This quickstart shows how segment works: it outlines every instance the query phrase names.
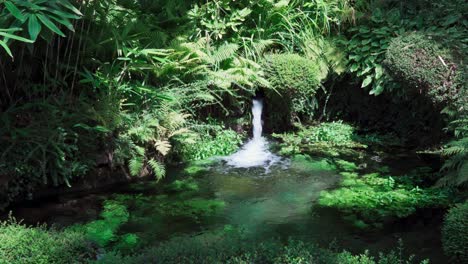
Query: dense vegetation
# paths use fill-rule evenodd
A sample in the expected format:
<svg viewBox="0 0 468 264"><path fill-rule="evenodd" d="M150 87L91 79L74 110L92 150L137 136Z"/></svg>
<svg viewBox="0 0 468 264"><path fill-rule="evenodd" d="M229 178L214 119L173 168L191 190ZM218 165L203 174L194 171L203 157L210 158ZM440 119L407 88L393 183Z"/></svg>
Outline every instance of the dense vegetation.
<svg viewBox="0 0 468 264"><path fill-rule="evenodd" d="M114 0L98 1L52 0L0 0L0 207L0 212L20 201L33 200L50 188L62 190L82 184L92 179L104 186L108 180L100 176L106 171L121 183L146 178L159 182L165 177L169 166L183 163L192 178L205 172L208 158L233 154L250 134L251 98L259 95L265 100L264 127L276 142L273 147L279 154L290 158L292 168L305 171L332 171L340 175L341 182L332 189L321 191L317 202L320 207L337 209L347 221L362 229L378 229L388 223L411 216L421 210L448 210L443 229L443 246L447 255L462 263L467 261L466 189L468 182L468 103L467 74L468 4L461 0L372 1L368 0L241 0L181 1ZM404 263L404 257L394 252L375 257L366 253L361 254L325 249L299 241L242 241L242 234L235 230L221 230L205 241L190 237L174 238L159 244L143 243L138 235L119 230L133 218L127 209L137 197L105 201L100 219L62 229L26 226L13 219L0 223L0 263L150 263L160 261L164 263ZM226 205L222 202L193 196L200 187L193 181L179 179L162 188L169 192L189 192L170 202L162 195L153 209L160 213L196 218L215 213ZM378 152L408 151L438 156L443 164L401 174L384 167L373 167L364 162L369 148ZM228 237L221 243L212 242L213 237Z"/></svg>

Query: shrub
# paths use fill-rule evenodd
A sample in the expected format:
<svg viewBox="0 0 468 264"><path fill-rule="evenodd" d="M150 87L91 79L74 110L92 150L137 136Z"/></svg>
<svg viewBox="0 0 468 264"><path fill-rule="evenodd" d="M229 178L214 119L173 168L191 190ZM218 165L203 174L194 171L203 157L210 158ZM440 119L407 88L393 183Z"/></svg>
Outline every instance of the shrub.
<svg viewBox="0 0 468 264"><path fill-rule="evenodd" d="M446 254L456 259L462 263L468 262L468 202L457 205L450 209L445 217L444 224L442 231L442 237L443 247Z"/></svg>
<svg viewBox="0 0 468 264"><path fill-rule="evenodd" d="M24 225L13 219L0 223L0 264L35 264L88 263L88 260L94 258L95 253L93 249L87 241L84 233L77 230L66 230L61 232L54 229L48 229L44 226L33 227Z"/></svg>
<svg viewBox="0 0 468 264"><path fill-rule="evenodd" d="M300 114L304 118L309 118L316 106L316 102L314 97L320 85L320 69L314 61L304 58L297 54L273 54L265 57L263 64L265 69L265 74L268 80L271 84L272 89L267 90L267 94L269 105L266 106L280 107L285 110L276 117L270 122L273 126L279 119L281 123L287 122L287 125L290 125L291 120ZM279 112L277 111L267 111L268 112Z"/></svg>
<svg viewBox="0 0 468 264"><path fill-rule="evenodd" d="M314 61L304 58L297 54L273 54L265 57L265 69L268 79L273 87L279 92L286 95L314 95L320 84L319 73L318 67Z"/></svg>
<svg viewBox="0 0 468 264"><path fill-rule="evenodd" d="M463 83L462 79L463 77L462 66L458 64L449 49L443 47L435 41L420 33L411 33L396 38L392 40L388 49L386 52L384 64L391 74L406 83L411 92L422 93L427 96L435 103L443 103L452 102L457 99L458 92L462 87Z"/></svg>

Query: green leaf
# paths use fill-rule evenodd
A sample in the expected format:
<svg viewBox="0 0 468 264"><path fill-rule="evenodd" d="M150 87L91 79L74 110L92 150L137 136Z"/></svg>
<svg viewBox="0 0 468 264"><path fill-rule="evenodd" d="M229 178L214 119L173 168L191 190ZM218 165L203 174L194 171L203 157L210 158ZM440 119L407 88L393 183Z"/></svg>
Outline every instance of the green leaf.
<svg viewBox="0 0 468 264"><path fill-rule="evenodd" d="M74 6L67 0L62 0L58 2L60 4L66 8L70 10L76 14L80 16L84 15Z"/></svg>
<svg viewBox="0 0 468 264"><path fill-rule="evenodd" d="M31 39L35 41L37 38L42 29L42 27L38 20L36 15L32 14L29 18L28 25L29 34Z"/></svg>
<svg viewBox="0 0 468 264"><path fill-rule="evenodd" d="M6 8L10 13L11 14L16 18L22 22L24 22L26 18L24 16L21 12L13 3L9 1L5 1L5 3L4 3Z"/></svg>
<svg viewBox="0 0 468 264"><path fill-rule="evenodd" d="M63 37L65 37L65 35L50 19L44 15L38 13L37 16L42 23L53 32Z"/></svg>
<svg viewBox="0 0 468 264"><path fill-rule="evenodd" d="M371 90L369 94L372 95L376 95L376 96L382 93L384 89L384 87L380 84L378 84L374 86L372 90Z"/></svg>
<svg viewBox="0 0 468 264"><path fill-rule="evenodd" d="M66 18L60 18L53 16L51 16L52 19L63 25L69 29L69 30L74 32L73 24Z"/></svg>
<svg viewBox="0 0 468 264"><path fill-rule="evenodd" d="M0 31L0 36L3 36L7 38L16 40L28 43L32 43L35 41L28 39L18 36L4 32Z"/></svg>
<svg viewBox="0 0 468 264"><path fill-rule="evenodd" d="M350 68L350 72L355 72L359 67L360 66L356 63L352 64Z"/></svg>
<svg viewBox="0 0 468 264"><path fill-rule="evenodd" d="M361 88L367 87L372 81L373 78L372 75L368 75L364 80L362 84Z"/></svg>
<svg viewBox="0 0 468 264"><path fill-rule="evenodd" d="M376 65L375 72L375 77L376 79L380 79L380 78L383 74L383 70L382 66L378 65Z"/></svg>
<svg viewBox="0 0 468 264"><path fill-rule="evenodd" d="M2 46L10 57L13 58L13 55L11 51L4 41L0 40L0 46Z"/></svg>

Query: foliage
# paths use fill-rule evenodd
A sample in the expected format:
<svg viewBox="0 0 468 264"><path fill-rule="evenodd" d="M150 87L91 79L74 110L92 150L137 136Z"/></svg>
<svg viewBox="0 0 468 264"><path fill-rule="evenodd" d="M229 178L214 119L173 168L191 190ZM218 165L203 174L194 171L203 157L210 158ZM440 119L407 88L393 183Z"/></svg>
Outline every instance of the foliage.
<svg viewBox="0 0 468 264"><path fill-rule="evenodd" d="M386 73L382 65L385 58L385 53L392 38L404 33L404 28L398 23L400 16L398 12L390 12L386 13L377 8L373 13L368 25L360 25L349 29L349 33L353 34L347 45L349 56L349 71L356 74L357 77L362 80L361 87L369 89L371 95L379 95L386 89L393 89L392 81Z"/></svg>
<svg viewBox="0 0 468 264"><path fill-rule="evenodd" d="M225 156L231 154L236 151L242 142L243 136L230 129L226 129L222 123L211 122L206 124L195 124L189 127L193 133L179 136L173 140L176 141L177 147L175 155L183 161L187 161L204 160L216 156Z"/></svg>
<svg viewBox="0 0 468 264"><path fill-rule="evenodd" d="M61 25L74 32L73 24L69 19L79 19L82 13L67 0L44 1L36 0L27 2L18 0L3 1L0 7L0 34L4 39L0 40L0 44L8 54L13 58L12 52L8 45L9 39L11 39L27 43L34 43L39 36L51 42L53 33L65 38L65 35L57 25ZM28 36L23 37L13 34L22 31L27 28ZM47 29L50 32L44 33L43 28ZM9 28L2 28L7 25Z"/></svg>
<svg viewBox="0 0 468 264"><path fill-rule="evenodd" d="M57 185L62 184L70 185L72 181L87 173L95 165L93 154L96 150L97 140L103 133L99 126L85 126L93 121L89 116L85 104L63 97L47 98L41 102L34 101L23 105L13 105L0 114L0 138L1 136L0 146L3 150L0 159L0 175L8 175L8 183L9 189L3 192L2 202L7 203L19 196L31 194L35 188L42 185L49 184Z"/></svg>
<svg viewBox="0 0 468 264"><path fill-rule="evenodd" d="M467 202L459 204L450 209L446 215L444 221L444 225L442 229L442 237L443 247L446 254L448 256L452 259L460 262L461 263L465 263L468 259L468 233L468 204Z"/></svg>
<svg viewBox="0 0 468 264"><path fill-rule="evenodd" d="M345 148L364 147L353 140L355 130L352 126L341 121L335 121L333 122L326 122L311 126L306 126L298 125L298 131L294 133L277 134L273 134L274 137L281 139L280 148L280 153L284 155L290 155L302 153L302 152L315 149L315 152L324 152L336 156L337 151L342 150Z"/></svg>
<svg viewBox="0 0 468 264"><path fill-rule="evenodd" d="M393 217L401 218L406 217L414 213L418 208L427 208L445 206L448 202L448 198L447 194L444 190L436 189L422 189L417 186L413 186L399 181L398 177L384 176L377 173L366 174L361 176L353 172L342 172L343 180L339 189L322 192L319 201L320 206L337 208L339 210L347 214L348 218L353 221L356 226L365 227L370 225L379 226L385 221Z"/></svg>
<svg viewBox="0 0 468 264"><path fill-rule="evenodd" d="M119 204L111 201L107 201L104 205L103 210L101 214L102 220L97 220L89 223L84 226L86 233L87 237L101 247L105 247L110 243L115 241L119 238L116 233L120 227L122 225L127 222L129 218L129 214L125 206Z"/></svg>
<svg viewBox="0 0 468 264"><path fill-rule="evenodd" d="M190 237L186 236L176 237L168 241L163 243L158 247L152 247L145 250L138 255L130 256L123 256L115 252L108 253L98 262L103 264L118 263L130 264L135 263L236 263L286 263L291 264L296 263L312 263L327 264L358 263L379 264L416 263L411 256L408 260L394 252L386 254L381 253L379 257L371 257L367 251L357 256L347 252L335 252L326 249L320 248L315 245L297 240L291 238L284 243L275 239L269 239L260 243L252 238L248 237L246 233L236 228L226 226L223 230L209 233L208 235L194 236ZM423 263L429 263L425 261Z"/></svg>
<svg viewBox="0 0 468 264"><path fill-rule="evenodd" d="M441 169L442 172L445 176L440 179L439 183L446 185L453 185L457 186L465 184L468 180L468 119L466 114L460 116L459 119L452 121L449 128L453 130L455 134L456 138L449 142L443 150L443 154L447 159Z"/></svg>
<svg viewBox="0 0 468 264"><path fill-rule="evenodd" d="M452 102L458 98L459 90L463 84L463 68L457 62L448 49L443 47L428 36L421 33L411 33L406 35L400 36L392 40L385 54L385 59L384 64L395 77L408 85L409 93L421 93L427 96L436 104Z"/></svg>
<svg viewBox="0 0 468 264"><path fill-rule="evenodd" d="M48 229L44 226L27 226L13 219L0 223L0 263L5 264L44 264L49 263L53 264L66 263L87 263L94 258L96 252L87 242L83 232L72 230L59 231L54 229Z"/></svg>
<svg viewBox="0 0 468 264"><path fill-rule="evenodd" d="M179 192L198 191L199 189L199 187L197 183L191 178L186 178L188 179L176 180L170 184L166 187L169 191L175 192Z"/></svg>

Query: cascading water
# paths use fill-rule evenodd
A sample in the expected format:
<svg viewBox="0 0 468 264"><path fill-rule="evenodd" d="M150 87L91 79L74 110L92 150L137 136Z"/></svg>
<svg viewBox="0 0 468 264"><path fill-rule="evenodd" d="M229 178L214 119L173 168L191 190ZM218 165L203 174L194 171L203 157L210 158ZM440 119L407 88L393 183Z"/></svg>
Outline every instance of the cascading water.
<svg viewBox="0 0 468 264"><path fill-rule="evenodd" d="M266 139L262 135L262 119L261 119L263 108L263 101L260 99L254 99L253 102L252 112L253 116L253 138L247 143L237 152L230 156L225 159L228 165L239 168L243 168L256 167L262 166L267 168L281 159L279 157L271 153L268 149L268 143Z"/></svg>

